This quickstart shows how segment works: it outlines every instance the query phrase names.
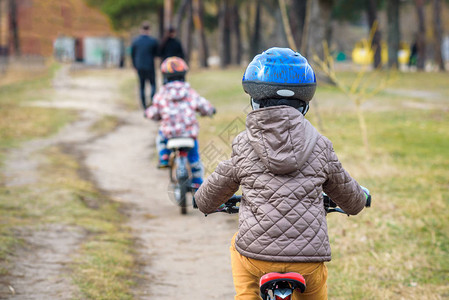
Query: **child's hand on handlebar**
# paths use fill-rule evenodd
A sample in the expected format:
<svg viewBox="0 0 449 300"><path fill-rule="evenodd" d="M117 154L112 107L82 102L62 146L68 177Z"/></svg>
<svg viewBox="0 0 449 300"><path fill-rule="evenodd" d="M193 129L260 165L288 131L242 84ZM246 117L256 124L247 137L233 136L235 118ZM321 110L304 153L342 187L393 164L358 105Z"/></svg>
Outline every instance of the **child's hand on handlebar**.
<svg viewBox="0 0 449 300"><path fill-rule="evenodd" d="M366 197L366 205L364 206L369 207L371 206L371 197L370 192L366 187L360 186L364 192Z"/></svg>

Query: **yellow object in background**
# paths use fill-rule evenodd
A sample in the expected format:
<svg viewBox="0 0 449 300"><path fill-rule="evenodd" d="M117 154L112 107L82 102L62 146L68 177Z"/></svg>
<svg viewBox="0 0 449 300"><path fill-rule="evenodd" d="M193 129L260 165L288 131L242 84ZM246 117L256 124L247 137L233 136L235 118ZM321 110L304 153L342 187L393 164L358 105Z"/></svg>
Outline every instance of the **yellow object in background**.
<svg viewBox="0 0 449 300"><path fill-rule="evenodd" d="M362 65L368 65L373 63L374 57L374 53L369 44L368 40L364 39L356 43L352 52L352 59L354 63ZM406 64L409 62L410 50L410 46L404 42L400 42L400 49L398 52L398 59L400 64ZM386 42L381 42L381 59L383 64L386 64L388 61L388 50Z"/></svg>

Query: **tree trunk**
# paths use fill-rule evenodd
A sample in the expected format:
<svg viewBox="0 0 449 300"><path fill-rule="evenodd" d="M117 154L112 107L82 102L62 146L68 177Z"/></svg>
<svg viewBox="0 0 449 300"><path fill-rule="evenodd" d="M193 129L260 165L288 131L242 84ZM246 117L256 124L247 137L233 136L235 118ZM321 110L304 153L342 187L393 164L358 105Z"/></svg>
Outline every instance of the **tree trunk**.
<svg viewBox="0 0 449 300"><path fill-rule="evenodd" d="M291 28L291 26L287 11L286 3L285 0L278 0L281 13L283 26L286 37L290 48L295 51L299 51L298 50Z"/></svg>
<svg viewBox="0 0 449 300"><path fill-rule="evenodd" d="M435 60L438 66L440 71L445 71L445 64L442 55L442 50L443 30L441 20L441 11L442 9L441 0L433 0L433 28L435 39L435 44L434 42L435 50Z"/></svg>
<svg viewBox="0 0 449 300"><path fill-rule="evenodd" d="M261 46L260 42L261 36L261 1L256 1L256 8L254 26L253 28L251 41L250 48L250 59L251 59L258 54L259 54Z"/></svg>
<svg viewBox="0 0 449 300"><path fill-rule="evenodd" d="M187 24L186 28L187 30L185 42L185 59L188 64L190 62L192 46L192 42L193 22L193 12L192 1L188 0L187 9L188 10L187 17Z"/></svg>
<svg viewBox="0 0 449 300"><path fill-rule="evenodd" d="M160 40L162 40L164 36L164 6L160 6L157 10L158 14L158 36Z"/></svg>
<svg viewBox="0 0 449 300"><path fill-rule="evenodd" d="M237 3L234 3L233 7L232 8L231 18L232 30L234 33L234 50L233 63L237 65L240 65L241 61L242 51L242 42L240 26L240 19L239 8Z"/></svg>
<svg viewBox="0 0 449 300"><path fill-rule="evenodd" d="M304 25L306 18L307 0L293 0L292 7L290 11L290 21L292 32L298 52L302 45L302 38L304 29Z"/></svg>
<svg viewBox="0 0 449 300"><path fill-rule="evenodd" d="M230 5L229 0L221 0L218 19L219 19L220 47L219 51L220 55L220 67L224 68L231 63L231 40L230 17Z"/></svg>
<svg viewBox="0 0 449 300"><path fill-rule="evenodd" d="M183 0L179 6L175 17L175 23L174 25L177 31L179 36L183 35L182 34L182 23L184 15L188 12L188 7L190 0Z"/></svg>
<svg viewBox="0 0 449 300"><path fill-rule="evenodd" d="M166 31L172 26L173 20L173 0L164 0L164 31Z"/></svg>
<svg viewBox="0 0 449 300"><path fill-rule="evenodd" d="M425 36L426 30L425 25L424 2L424 0L415 0L415 3L418 20L418 25L417 48L417 69L422 71L423 69L424 71L426 56L426 45Z"/></svg>
<svg viewBox="0 0 449 300"><path fill-rule="evenodd" d="M273 6L265 5L265 8L270 12L272 19L273 17L274 24L272 28L272 31L271 36L268 37L268 41L270 41L270 44L274 44L278 46L279 47L289 47L287 37L283 23L283 15L280 7L279 4Z"/></svg>
<svg viewBox="0 0 449 300"><path fill-rule="evenodd" d="M381 56L381 34L379 30L377 12L377 0L367 0L366 3L367 13L370 30L373 30L374 26L376 27L372 39L371 44L371 48L374 52L374 56L373 67L376 69L380 68L382 63Z"/></svg>
<svg viewBox="0 0 449 300"><path fill-rule="evenodd" d="M309 0L308 3L307 12L308 16L306 18L307 22L306 25L307 31L305 34L306 42L303 41L303 54L307 57L309 61L312 61L313 56L317 55L319 59L324 60L323 41L329 41L328 30L330 25L333 2L332 0L318 0L320 1Z"/></svg>
<svg viewBox="0 0 449 300"><path fill-rule="evenodd" d="M252 16L253 6L251 1L246 1L244 5L245 5L244 23L245 29L244 27L245 38L244 40L248 42L245 45L245 52L248 56L248 60L252 59L251 45L252 41L252 29L253 31Z"/></svg>
<svg viewBox="0 0 449 300"><path fill-rule="evenodd" d="M208 49L205 32L203 22L203 5L201 0L193 0L192 6L193 8L193 15L194 25L199 35L200 51L200 65L207 68L208 66L208 55L209 57Z"/></svg>
<svg viewBox="0 0 449 300"><path fill-rule="evenodd" d="M193 26L192 5L191 0L183 0L178 8L175 19L176 29L182 43L184 52L184 60L189 63L191 51Z"/></svg>
<svg viewBox="0 0 449 300"><path fill-rule="evenodd" d="M17 5L16 0L9 0L9 14L10 32L11 44L13 52L15 55L20 56L21 54L18 23L17 12Z"/></svg>
<svg viewBox="0 0 449 300"><path fill-rule="evenodd" d="M3 0L0 0L0 56L2 55L1 51L2 51L1 49L3 46L2 38L3 40L2 32L3 34L2 29L2 15L3 9L2 4L3 6ZM1 60L0 62L1 64Z"/></svg>
<svg viewBox="0 0 449 300"><path fill-rule="evenodd" d="M388 30L388 64L389 68L398 68L398 56L400 36L399 19L399 12L400 0L388 0L387 3L387 8Z"/></svg>

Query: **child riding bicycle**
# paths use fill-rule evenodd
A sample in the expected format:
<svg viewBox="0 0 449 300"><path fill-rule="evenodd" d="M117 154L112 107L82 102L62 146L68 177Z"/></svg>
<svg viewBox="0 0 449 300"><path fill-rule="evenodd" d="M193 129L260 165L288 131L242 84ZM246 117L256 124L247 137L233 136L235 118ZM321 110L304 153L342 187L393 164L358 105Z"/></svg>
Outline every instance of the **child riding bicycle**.
<svg viewBox="0 0 449 300"><path fill-rule="evenodd" d="M334 152L331 142L321 134L304 118L316 89L316 77L312 68L304 57L288 48L271 48L254 58L245 71L242 82L245 92L250 95L253 111L248 114L246 121L246 130L239 134L233 141L231 158L220 163L215 170L205 181L195 195L198 208L205 213L211 213L230 198L241 186L243 195L239 211L239 229L233 238L231 248L232 271L236 293L235 300L260 299L258 281L265 274L271 272L297 272L304 276L307 286L304 294L294 296L298 299L327 299L327 268L323 262L332 260L322 195L323 191L347 213L353 215L359 213L365 206L369 192L360 186L343 168Z"/></svg>
<svg viewBox="0 0 449 300"><path fill-rule="evenodd" d="M180 137L189 137L195 140L194 146L188 153L187 157L191 168L192 176L192 188L197 189L203 181L203 168L199 155L197 138L199 131L199 125L196 118L196 112L198 112L203 116L213 115L216 109L204 98L199 95L185 80L185 75L189 69L187 65L183 59L176 57L169 57L162 62L161 69L164 84L158 93L154 96L152 105L145 112L145 117L161 122L157 139L157 144L159 155L159 168L168 167L171 150L167 148L168 139Z"/></svg>

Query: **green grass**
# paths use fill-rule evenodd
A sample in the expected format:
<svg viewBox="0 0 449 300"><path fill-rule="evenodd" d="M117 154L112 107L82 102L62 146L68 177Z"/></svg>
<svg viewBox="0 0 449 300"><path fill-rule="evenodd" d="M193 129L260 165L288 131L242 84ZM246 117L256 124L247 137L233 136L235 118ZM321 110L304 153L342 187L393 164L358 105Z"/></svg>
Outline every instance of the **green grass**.
<svg viewBox="0 0 449 300"><path fill-rule="evenodd" d="M398 75L388 88L364 104L364 113L367 123L370 148L368 156L364 147L353 103L335 87L319 84L315 99L319 107L312 106L307 118L317 127L320 116L322 133L332 140L336 152L346 169L362 184L368 187L373 195L373 206L357 216L349 218L342 215L328 215L328 223L333 259L328 265L329 271L329 299L440 299L449 297L449 167L449 112L447 74L439 73L404 73ZM244 70L232 69L225 71L202 72L191 75L192 86L217 106L218 114L212 119L204 118L200 119L201 131L199 140L206 166L213 170L219 160L205 160L205 147L213 144L219 149L214 152L230 156L230 147L219 137L236 119L245 121L248 98L241 88L241 76ZM351 83L356 77L356 73L346 72L337 74L345 83ZM367 75L377 80L383 74ZM238 128L242 130L244 125L238 120ZM408 106L409 102L417 103L419 106Z"/></svg>
<svg viewBox="0 0 449 300"><path fill-rule="evenodd" d="M4 156L7 151L23 142L32 138L46 136L56 132L67 122L72 119L69 113L52 109L36 108L25 106L26 103L49 95L47 89L50 85L51 79L57 66L53 65L46 71L33 78L28 77L21 81L7 85L0 85L0 106L1 110L0 127L0 166L3 165ZM0 214L5 215L0 224L0 261L4 261L7 255L13 251L13 248L22 242L14 236L13 230L14 226L28 223L21 219L33 218L14 201L23 194L18 191L11 190L4 188L0 176ZM0 267L0 274L7 272L2 265ZM13 221L7 218L17 216Z"/></svg>
<svg viewBox="0 0 449 300"><path fill-rule="evenodd" d="M90 182L80 177L82 171L76 159L64 149L57 147L51 147L39 153L48 160L40 166L38 182L26 186L10 187L0 183L0 275L8 274L8 270L11 266L7 258L26 242L14 235L17 230L23 228L29 230L52 224L61 224L85 233L79 251L71 253L74 262L69 266L72 271L73 282L79 287L81 299L131 299L134 282L134 271L136 266L133 240L129 229L123 225L125 221L121 205L104 195ZM0 104L1 108L0 129L0 165L4 158L4 154L11 149L32 138L45 137L55 133L63 126L77 117L72 111L26 106L31 101L51 97L52 93L49 88L53 71L51 68L46 75L19 83L0 87ZM118 124L116 117L106 116L92 126L91 130L97 134L103 134L114 129Z"/></svg>
<svg viewBox="0 0 449 300"><path fill-rule="evenodd" d="M14 237L14 229L22 227L38 227L47 224L62 224L72 228L81 229L85 236L81 246L81 250L77 253L67 254L73 256L74 262L71 266L73 280L79 287L83 295L82 299L131 299L135 263L133 250L133 241L129 229L123 226L125 219L120 212L120 205L99 192L92 183L78 177L79 167L75 159L57 147L53 147L45 150L43 154L51 159L41 169L42 179L35 185L17 188L0 188L0 195L5 201L0 202L1 233L0 254L4 262L4 257L15 249L22 242ZM7 273L7 269L3 268L1 273Z"/></svg>
<svg viewBox="0 0 449 300"><path fill-rule="evenodd" d="M355 116L335 120L329 128L328 133L345 166L361 183L370 188L373 194L373 206L359 217L351 218L351 222L342 222L340 216L329 216L329 225L334 257L334 261L329 264L330 270L336 272L329 278L330 294L343 299L362 299L365 292L365 299L378 299L382 293L392 293L390 298L398 291L405 295L420 295L420 299L430 299L436 295L449 292L446 285L449 279L449 259L447 255L449 250L449 195L447 191L449 180L447 175L448 161L444 153L449 145L449 133L443 129L449 126L448 112L396 111L380 113L367 113L373 156L370 161L365 161L357 130ZM342 232L352 232L350 238L341 237ZM376 275L376 285L368 278L370 274ZM347 275L346 270L357 274L352 278Z"/></svg>
<svg viewBox="0 0 449 300"><path fill-rule="evenodd" d="M75 262L72 266L74 282L78 284L85 299L132 299L131 289L133 285L133 271L135 267L135 262L133 250L133 241L129 228L124 227L125 217L120 213L121 207L120 205L98 191L92 183L78 177L79 169L77 162L70 156L65 154L56 148L47 149L47 157L51 157L52 161L43 172L48 181L45 185L51 187L47 196L48 205L44 205L46 209L42 216L44 222L56 222L83 228L86 233L86 238L81 247L80 252L76 254ZM42 206L42 202L38 205Z"/></svg>
<svg viewBox="0 0 449 300"><path fill-rule="evenodd" d="M16 146L20 143L31 138L38 137L47 136L56 132L65 124L73 119L73 114L64 111L48 108L41 108L26 106L25 104L38 99L44 99L50 96L49 88L53 74L57 69L57 65L52 65L47 71L34 78L25 80L8 85L0 85L0 107L1 111L0 126L0 166L2 165L3 155L9 149Z"/></svg>
<svg viewBox="0 0 449 300"><path fill-rule="evenodd" d="M91 131L99 135L102 135L108 133L112 131L120 125L120 121L117 116L106 115L96 122L90 127L90 131Z"/></svg>

